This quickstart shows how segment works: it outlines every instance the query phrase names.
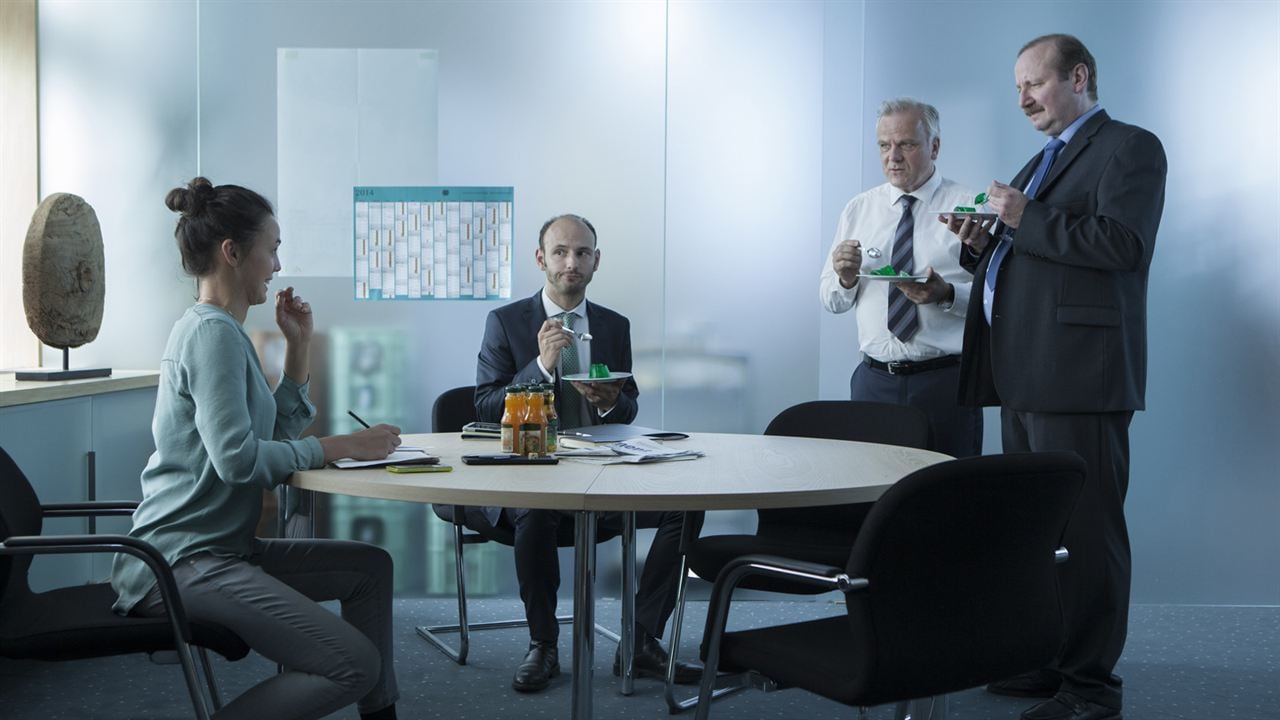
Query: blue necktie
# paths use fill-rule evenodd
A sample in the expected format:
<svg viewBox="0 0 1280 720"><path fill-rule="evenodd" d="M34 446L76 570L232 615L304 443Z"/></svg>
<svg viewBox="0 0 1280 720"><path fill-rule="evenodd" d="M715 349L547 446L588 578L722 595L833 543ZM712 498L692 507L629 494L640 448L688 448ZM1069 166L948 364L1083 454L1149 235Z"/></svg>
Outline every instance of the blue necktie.
<svg viewBox="0 0 1280 720"><path fill-rule="evenodd" d="M1014 231L1010 230L1001 237L997 246L994 250L985 275L984 302L984 312L990 326L994 295L998 273L1002 263L1011 248ZM1065 143L1058 138L1053 138L1044 148L1040 162L1035 171L1031 181L1024 193L1029 200L1035 198L1044 179L1056 158Z"/></svg>
<svg viewBox="0 0 1280 720"><path fill-rule="evenodd" d="M889 330L903 342L907 342L915 334L919 324L918 311L915 303L911 301L895 286L891 285L888 291L888 309L887 320ZM915 198L909 195L903 195L900 200L902 207L902 214L896 230L891 259L892 266L897 271L913 274L913 229L914 223L911 209Z"/></svg>

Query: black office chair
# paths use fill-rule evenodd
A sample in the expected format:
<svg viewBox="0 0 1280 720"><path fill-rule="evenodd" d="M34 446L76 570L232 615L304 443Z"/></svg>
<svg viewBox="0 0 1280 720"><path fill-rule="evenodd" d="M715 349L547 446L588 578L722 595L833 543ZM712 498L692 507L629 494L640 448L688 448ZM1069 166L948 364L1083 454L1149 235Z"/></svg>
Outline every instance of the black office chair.
<svg viewBox="0 0 1280 720"><path fill-rule="evenodd" d="M752 535L720 535L686 539L688 568L701 578L712 582L726 565L740 556L756 554L773 555L824 565L843 565L872 503L858 503L833 506L758 510L758 531ZM917 408L901 405L859 401L810 401L787 408L776 416L765 429L765 435L848 440L926 449L931 439L927 414ZM774 576L754 576L744 580L743 588L795 594L818 594L828 590ZM683 571L677 593L677 605L672 634L672 655L676 654L682 629L688 578ZM672 676L666 682L666 699L672 714L691 708L696 702L696 697L678 701ZM726 677L724 686L717 689L716 698L746 687Z"/></svg>
<svg viewBox="0 0 1280 720"><path fill-rule="evenodd" d="M30 482L8 454L0 447L0 539L0 628L0 655L11 659L70 660L144 652L177 651L196 717L205 720L222 705L205 648L212 649L231 661L246 656L250 648L232 631L215 624L188 621L170 567L161 554L148 543L124 535L41 535L43 517L129 516L137 506L131 502L95 502L41 505ZM108 583L91 583L35 593L29 587L28 574L33 554L127 553L144 561L158 580L167 615L157 618L121 617L111 611L117 596ZM210 695L206 698L197 679L192 647L196 648Z"/></svg>
<svg viewBox="0 0 1280 720"><path fill-rule="evenodd" d="M945 718L945 695L1045 666L1053 659L1064 638L1057 565L1068 557L1060 542L1085 478L1085 464L1075 453L1027 453L952 460L918 470L892 486L872 508L845 563L837 566L759 555L736 558L722 570L713 588L701 652L708 668L757 674L756 685L771 688L797 687L860 708L896 702L900 719L916 700L911 717ZM845 593L846 613L823 619L726 633L725 628L732 595L748 578L782 578ZM707 719L715 674L707 672L701 687L696 718Z"/></svg>
<svg viewBox="0 0 1280 720"><path fill-rule="evenodd" d="M453 525L458 609L458 623L415 627L418 634L460 665L465 665L469 652L469 639L471 630L501 629L527 626L527 620L518 619L472 623L468 622L463 546L491 542L511 546L515 544L515 528L507 522L504 515L497 528L476 518L474 507L469 515L467 506L433 504L432 509L437 516ZM432 432L459 432L465 424L478 420L474 402L475 386L464 386L448 390L437 398L432 409ZM572 547L575 543L573 523L562 522L558 528L557 543L559 547ZM459 633L459 642L456 648L444 640L440 633ZM597 542L605 542L618 534L601 528L597 533ZM620 642L620 636L598 625L596 631L616 642ZM571 614L556 617L560 623L572 622Z"/></svg>

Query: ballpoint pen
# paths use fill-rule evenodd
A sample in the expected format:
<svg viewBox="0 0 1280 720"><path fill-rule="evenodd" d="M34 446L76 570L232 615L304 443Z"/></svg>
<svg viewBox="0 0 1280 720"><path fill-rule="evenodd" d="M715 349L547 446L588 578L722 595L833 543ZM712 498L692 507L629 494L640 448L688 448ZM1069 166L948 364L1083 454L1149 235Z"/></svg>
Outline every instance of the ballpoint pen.
<svg viewBox="0 0 1280 720"><path fill-rule="evenodd" d="M357 415L352 411L348 409L348 414L365 428L370 428L371 426L365 421Z"/></svg>

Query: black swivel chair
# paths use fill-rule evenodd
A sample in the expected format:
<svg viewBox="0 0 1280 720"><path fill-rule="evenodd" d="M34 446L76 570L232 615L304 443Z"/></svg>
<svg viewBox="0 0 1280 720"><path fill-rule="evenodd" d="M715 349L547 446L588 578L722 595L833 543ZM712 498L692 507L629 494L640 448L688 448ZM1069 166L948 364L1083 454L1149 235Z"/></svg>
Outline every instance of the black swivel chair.
<svg viewBox="0 0 1280 720"><path fill-rule="evenodd" d="M1046 666L1060 648L1064 631L1056 563L1067 560L1067 550L1059 546L1085 477L1085 464L1075 453L1028 453L963 459L941 463L914 472L887 490L870 512L845 563L837 566L759 555L736 558L721 571L713 588L701 652L708 668L757 674L755 685L770 688L798 687L848 705L863 707L897 702L899 719L915 704L911 718L945 719L947 694ZM725 629L732 593L748 579L769 577L804 583L824 591L845 592L846 613L824 619L726 633ZM714 677L705 673L696 715L699 720L709 717Z"/></svg>
<svg viewBox="0 0 1280 720"><path fill-rule="evenodd" d="M9 455L0 447L0 573L0 655L11 659L70 660L144 652L177 651L196 717L205 720L222 705L205 648L212 649L231 661L244 657L250 649L237 635L219 625L187 620L170 567L161 554L148 543L124 535L41 535L43 517L129 516L137 506L131 502L95 502L41 505L28 479ZM163 618L121 617L110 610L117 596L108 583L91 583L35 593L29 588L28 573L33 554L127 553L144 561L157 578L167 613ZM192 647L196 648L210 695L206 699L197 679Z"/></svg>
<svg viewBox="0 0 1280 720"><path fill-rule="evenodd" d="M835 506L758 510L758 528L755 535L720 535L686 539L688 567L699 577L712 582L726 565L738 557L755 554L774 555L824 565L843 565L872 503L855 503ZM810 401L787 408L775 417L765 430L765 435L818 438L857 441L926 449L931 439L927 414L915 407L863 401ZM743 581L743 588L797 594L819 594L828 590L774 576L753 576ZM677 609L673 626L672 653L674 657L680 640L687 589L687 573L682 573L678 590ZM677 700L672 676L666 682L666 699L672 714L691 708L697 699ZM728 685L717 689L717 698L745 687L727 678Z"/></svg>
<svg viewBox="0 0 1280 720"><path fill-rule="evenodd" d="M465 665L468 657L470 630L511 628L526 626L528 621L522 619L469 623L468 619L463 549L465 545L495 542L509 546L515 545L515 528L503 520L496 529L485 522L474 522L468 515L466 506L433 504L432 509L437 516L453 525L458 609L458 624L453 624L415 627L418 634L460 665ZM459 432L465 424L477 420L474 401L475 386L464 386L451 389L440 395L432 406L432 432ZM556 541L560 547L572 547L575 543L573 523L561 523ZM459 647L455 648L441 638L440 633L459 633ZM618 535L603 528L597 532L597 542L607 541ZM598 625L595 631L617 642L621 641L618 635ZM562 623L571 622L573 616L566 615L556 618Z"/></svg>

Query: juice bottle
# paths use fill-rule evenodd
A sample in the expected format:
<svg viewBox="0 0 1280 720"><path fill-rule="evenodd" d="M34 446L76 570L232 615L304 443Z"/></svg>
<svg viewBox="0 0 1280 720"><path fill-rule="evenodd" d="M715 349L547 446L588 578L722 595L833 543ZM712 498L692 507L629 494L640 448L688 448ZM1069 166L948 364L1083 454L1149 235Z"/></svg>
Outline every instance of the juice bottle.
<svg viewBox="0 0 1280 720"><path fill-rule="evenodd" d="M555 453L558 449L558 440L559 420L555 405L554 387L548 383L541 386L543 393L543 406L545 421L545 438L544 447L547 454Z"/></svg>
<svg viewBox="0 0 1280 720"><path fill-rule="evenodd" d="M500 421L501 433L501 451L505 453L521 453L520 432L525 413L523 388L517 384L506 387L504 413Z"/></svg>
<svg viewBox="0 0 1280 720"><path fill-rule="evenodd" d="M520 435L523 449L522 454L528 457L538 457L544 454L546 427L546 422L544 411L543 395L538 385L529 385L526 390L525 396L526 412L520 427Z"/></svg>

